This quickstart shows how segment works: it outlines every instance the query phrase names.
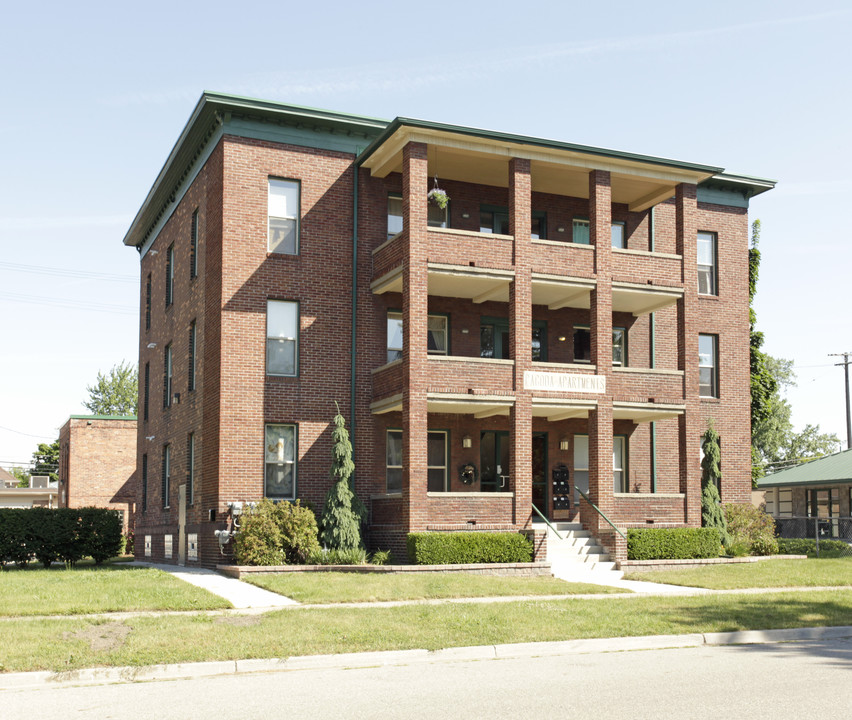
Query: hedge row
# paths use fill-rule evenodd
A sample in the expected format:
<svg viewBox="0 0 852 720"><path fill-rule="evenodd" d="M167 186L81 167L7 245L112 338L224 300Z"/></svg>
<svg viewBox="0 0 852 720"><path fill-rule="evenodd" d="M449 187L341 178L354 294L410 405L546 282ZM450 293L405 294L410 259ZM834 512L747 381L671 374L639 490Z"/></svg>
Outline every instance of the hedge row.
<svg viewBox="0 0 852 720"><path fill-rule="evenodd" d="M84 557L91 556L97 564L120 553L123 541L121 516L119 511L100 508L52 509L38 508L0 509L0 566L10 561L22 567L34 557L46 567L59 560L72 565Z"/></svg>
<svg viewBox="0 0 852 720"><path fill-rule="evenodd" d="M410 562L421 565L450 564L531 562L533 555L533 544L527 537L518 533L506 532L497 533L477 531L475 532L440 532L410 533L407 538L407 549Z"/></svg>
<svg viewBox="0 0 852 720"><path fill-rule="evenodd" d="M719 556L721 547L718 528L651 528L629 529L627 535L628 560L679 559L711 558Z"/></svg>
<svg viewBox="0 0 852 720"><path fill-rule="evenodd" d="M814 538L778 538L779 554L807 555L810 557L817 557L816 542ZM836 540L820 540L819 545L819 557L826 558L847 556L852 555L852 547L848 544L842 541Z"/></svg>

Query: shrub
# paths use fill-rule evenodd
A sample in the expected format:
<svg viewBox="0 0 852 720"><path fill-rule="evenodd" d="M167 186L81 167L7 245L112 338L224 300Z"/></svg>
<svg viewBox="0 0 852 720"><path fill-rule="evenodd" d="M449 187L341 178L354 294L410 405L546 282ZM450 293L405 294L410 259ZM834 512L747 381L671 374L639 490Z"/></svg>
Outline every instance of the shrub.
<svg viewBox="0 0 852 720"><path fill-rule="evenodd" d="M301 506L299 499L293 503L285 501L276 503L264 497L254 508L248 508L241 517L239 530L234 539L234 556L237 563L243 565L265 565L304 564L311 554L321 549L317 538L317 525L315 515L310 509Z"/></svg>
<svg viewBox="0 0 852 720"><path fill-rule="evenodd" d="M823 558L842 557L852 554L852 549L847 543L837 540L821 540L819 544L819 556L817 556L816 547L816 541L812 538L778 538L779 554L807 555L809 557L819 557Z"/></svg>
<svg viewBox="0 0 852 720"><path fill-rule="evenodd" d="M710 558L719 556L721 547L718 528L712 527L703 528L640 528L629 529L627 535L628 559L633 560Z"/></svg>
<svg viewBox="0 0 852 720"><path fill-rule="evenodd" d="M320 549L317 522L313 511L306 507L302 507L298 499L294 502L279 502L276 507L275 517L281 536L281 544L288 564L304 564L312 553Z"/></svg>
<svg viewBox="0 0 852 720"><path fill-rule="evenodd" d="M317 546L317 549L310 554L307 561L309 564L320 565L365 565L367 560L366 551L362 548L332 549L325 549Z"/></svg>
<svg viewBox="0 0 852 720"><path fill-rule="evenodd" d="M118 511L103 508L59 509L30 508L26 509L0 509L0 563L13 562L24 568L29 559L34 557L47 567L59 559L72 566L82 557L91 555L97 564L119 553L121 544L121 520Z"/></svg>
<svg viewBox="0 0 852 720"><path fill-rule="evenodd" d="M531 562L533 554L533 543L524 535L510 532L496 533L478 531L478 532L426 533L410 533L407 538L407 549L409 558L412 563L421 565L442 564L496 563Z"/></svg>
<svg viewBox="0 0 852 720"><path fill-rule="evenodd" d="M769 555L778 553L778 545L775 539L775 524L773 518L761 509L747 503L729 503L724 505L724 510L727 520L729 533L734 544L744 544L747 548L747 554L762 555ZM727 551L732 554L729 546Z"/></svg>
<svg viewBox="0 0 852 720"><path fill-rule="evenodd" d="M348 432L345 427L345 420L341 414L339 410L333 420L334 426L332 433L332 456L331 475L333 483L326 496L321 519L321 538L324 546L333 549L348 549L362 547L361 532L361 524L366 518L366 508L350 488L350 480L355 468L352 458L353 451Z"/></svg>
<svg viewBox="0 0 852 720"><path fill-rule="evenodd" d="M740 541L730 542L725 549L728 555L735 557L744 557L750 555L750 547L748 543Z"/></svg>
<svg viewBox="0 0 852 720"><path fill-rule="evenodd" d="M270 500L265 498L253 508L247 510L241 515L240 528L234 539L234 559L240 565L283 565L287 561L282 544L282 535L277 521L275 504Z"/></svg>
<svg viewBox="0 0 852 720"><path fill-rule="evenodd" d="M374 565L387 565L392 564L394 558L391 550L375 550L370 557L370 563Z"/></svg>

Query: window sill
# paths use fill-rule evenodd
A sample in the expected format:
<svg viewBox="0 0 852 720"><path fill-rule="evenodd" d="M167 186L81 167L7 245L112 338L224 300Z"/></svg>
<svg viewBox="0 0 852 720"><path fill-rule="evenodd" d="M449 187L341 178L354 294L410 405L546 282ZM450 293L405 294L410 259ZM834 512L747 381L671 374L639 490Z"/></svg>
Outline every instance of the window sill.
<svg viewBox="0 0 852 720"><path fill-rule="evenodd" d="M573 248L579 248L587 250L594 250L595 246L583 243L576 243L568 240L562 241L547 239L532 239L532 244L538 244L552 246L569 246Z"/></svg>
<svg viewBox="0 0 852 720"><path fill-rule="evenodd" d="M472 498L483 499L492 497L513 498L515 492L484 492L478 491L476 492L427 492L427 498Z"/></svg>
<svg viewBox="0 0 852 720"><path fill-rule="evenodd" d="M718 294L706 294L698 293L698 298L702 300L708 300L717 302L721 300Z"/></svg>
<svg viewBox="0 0 852 720"><path fill-rule="evenodd" d="M371 494L370 497L371 500L402 499L402 492L400 491L381 494L383 493L375 494Z"/></svg>
<svg viewBox="0 0 852 720"><path fill-rule="evenodd" d="M706 403L715 404L719 404L721 401L721 399L717 397L710 397L700 396L700 401Z"/></svg>
<svg viewBox="0 0 852 720"><path fill-rule="evenodd" d="M380 366L371 370L371 374L375 374L380 372L386 369L402 364L402 358L395 360Z"/></svg>
<svg viewBox="0 0 852 720"><path fill-rule="evenodd" d="M614 248L611 249L615 253L630 255L669 259L678 260L682 260L682 256L677 254L665 253L624 248Z"/></svg>

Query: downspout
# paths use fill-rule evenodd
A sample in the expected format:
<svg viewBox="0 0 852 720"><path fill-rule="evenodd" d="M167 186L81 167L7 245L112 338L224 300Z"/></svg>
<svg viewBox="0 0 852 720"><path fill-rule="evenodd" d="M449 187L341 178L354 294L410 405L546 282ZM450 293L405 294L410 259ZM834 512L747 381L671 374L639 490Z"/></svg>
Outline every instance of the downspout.
<svg viewBox="0 0 852 720"><path fill-rule="evenodd" d="M650 422L650 440L651 448L650 467L651 473L650 482L651 486L650 489L651 493L656 493L657 479L657 462L656 451L657 447L656 438L656 422ZM655 368L655 315L652 311L649 318L649 357L651 370ZM652 206L649 216L649 251L654 253L655 245L655 206Z"/></svg>
<svg viewBox="0 0 852 720"><path fill-rule="evenodd" d="M353 165L353 214L352 257L351 329L351 353L350 376L350 436L353 449L353 459L355 452L356 408L356 360L357 290L358 275L357 270L358 254L358 201L359 167L357 159ZM355 474L353 473L350 483L351 488L354 493L355 485Z"/></svg>

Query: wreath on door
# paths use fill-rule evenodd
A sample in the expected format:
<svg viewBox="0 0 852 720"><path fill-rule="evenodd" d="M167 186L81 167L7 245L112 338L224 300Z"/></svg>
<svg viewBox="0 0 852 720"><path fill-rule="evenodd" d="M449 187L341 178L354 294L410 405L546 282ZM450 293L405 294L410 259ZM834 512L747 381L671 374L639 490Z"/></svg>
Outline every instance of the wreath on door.
<svg viewBox="0 0 852 720"><path fill-rule="evenodd" d="M476 466L471 463L467 463L459 466L459 477L462 483L466 485L470 485L477 480L477 471Z"/></svg>

